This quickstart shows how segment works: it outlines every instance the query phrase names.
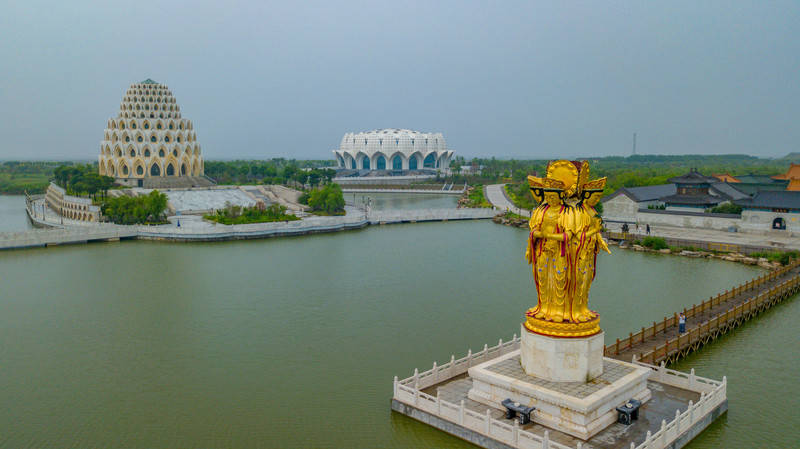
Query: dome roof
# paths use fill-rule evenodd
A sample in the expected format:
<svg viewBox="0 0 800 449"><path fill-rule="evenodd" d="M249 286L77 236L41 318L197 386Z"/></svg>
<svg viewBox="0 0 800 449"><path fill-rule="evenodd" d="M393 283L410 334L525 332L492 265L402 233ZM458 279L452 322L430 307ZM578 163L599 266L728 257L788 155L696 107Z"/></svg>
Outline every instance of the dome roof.
<svg viewBox="0 0 800 449"><path fill-rule="evenodd" d="M334 151L339 166L349 168L360 168L383 169L384 166L399 167L403 169L430 168L446 168L453 153L447 147L445 139L441 133L427 133L407 129L393 128L386 128L354 133L347 133L343 136L339 148ZM367 158L370 162L362 162ZM387 165L384 161L391 161Z"/></svg>

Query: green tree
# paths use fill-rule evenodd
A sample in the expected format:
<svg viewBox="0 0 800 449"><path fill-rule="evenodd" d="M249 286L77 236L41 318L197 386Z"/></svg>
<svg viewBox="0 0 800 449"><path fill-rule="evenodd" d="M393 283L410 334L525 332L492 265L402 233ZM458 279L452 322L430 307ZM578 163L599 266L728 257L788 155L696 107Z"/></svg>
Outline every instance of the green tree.
<svg viewBox="0 0 800 449"><path fill-rule="evenodd" d="M308 200L308 204L313 212L324 213L330 215L340 215L344 213L344 209L345 203L342 191L339 184L331 183L318 190L312 191L309 195Z"/></svg>

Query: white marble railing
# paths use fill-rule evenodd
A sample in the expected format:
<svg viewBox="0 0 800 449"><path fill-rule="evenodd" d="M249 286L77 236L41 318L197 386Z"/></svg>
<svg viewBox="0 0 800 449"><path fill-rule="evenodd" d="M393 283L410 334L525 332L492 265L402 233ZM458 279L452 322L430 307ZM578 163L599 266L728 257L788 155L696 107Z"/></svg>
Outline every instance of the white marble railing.
<svg viewBox="0 0 800 449"><path fill-rule="evenodd" d="M662 449L667 447L683 433L702 420L713 410L727 399L727 378L723 377L722 382L694 375L694 370L689 374L667 369L662 365L658 367L651 365L635 362L636 364L650 368L655 371L651 377L652 380L700 392L700 398L696 403L690 401L687 410L682 413L676 409L675 418L668 423L662 419L660 430L653 434L648 431L644 442L636 447L632 442L630 449Z"/></svg>
<svg viewBox="0 0 800 449"><path fill-rule="evenodd" d="M520 348L520 338L515 334L511 341L505 342L501 339L497 345L492 347L484 346L483 350L472 354L471 348L465 356L457 360L453 355L448 362L440 365L434 362L432 368L425 371L414 370L414 375L401 380L395 377L393 384L393 398L418 409L519 449L575 449L550 440L548 430L541 436L520 429L517 422L500 421L492 418L488 409L485 415L466 408L463 400L458 404L449 402L437 396L426 394L422 390L467 372L470 367ZM669 424L663 419L660 430L653 434L648 431L644 442L637 446L631 442L630 449L664 449L726 400L727 378L723 377L722 381L696 376L693 368L689 374L678 371L639 362L633 363L653 370L649 380L701 393L697 403L690 401L686 411L676 410L675 417ZM581 449L583 444L579 442L576 448Z"/></svg>
<svg viewBox="0 0 800 449"><path fill-rule="evenodd" d="M407 386L415 386L419 389L424 389L443 381L467 372L470 367L484 362L513 351L519 349L521 340L515 333L511 341L505 342L500 338L498 345L491 347L485 345L481 351L474 353L470 349L465 357L456 360L452 354L450 361L439 366L435 361L432 368L426 371L420 372L416 368L413 376L400 380L395 379L396 383Z"/></svg>
<svg viewBox="0 0 800 449"><path fill-rule="evenodd" d="M722 381L696 376L693 368L687 373L666 368L663 362L658 366L652 365L634 360L634 364L652 369L654 371L651 375L649 379L662 383L684 389L686 389L700 393L710 393L725 381L725 377Z"/></svg>

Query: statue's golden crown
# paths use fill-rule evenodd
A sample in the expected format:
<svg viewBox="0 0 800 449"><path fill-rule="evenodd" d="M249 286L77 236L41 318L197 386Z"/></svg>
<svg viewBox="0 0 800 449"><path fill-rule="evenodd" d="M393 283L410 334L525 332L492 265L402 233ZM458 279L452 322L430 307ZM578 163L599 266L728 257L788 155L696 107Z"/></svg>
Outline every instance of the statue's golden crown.
<svg viewBox="0 0 800 449"><path fill-rule="evenodd" d="M586 191L602 191L606 185L607 177L601 178L589 181L584 184L583 185L581 190Z"/></svg>
<svg viewBox="0 0 800 449"><path fill-rule="evenodd" d="M544 180L541 178L536 177L532 176L527 177L529 185L531 189L537 189L544 188Z"/></svg>
<svg viewBox="0 0 800 449"><path fill-rule="evenodd" d="M561 180L550 178L544 178L544 189L551 191L563 191L565 188L565 184Z"/></svg>

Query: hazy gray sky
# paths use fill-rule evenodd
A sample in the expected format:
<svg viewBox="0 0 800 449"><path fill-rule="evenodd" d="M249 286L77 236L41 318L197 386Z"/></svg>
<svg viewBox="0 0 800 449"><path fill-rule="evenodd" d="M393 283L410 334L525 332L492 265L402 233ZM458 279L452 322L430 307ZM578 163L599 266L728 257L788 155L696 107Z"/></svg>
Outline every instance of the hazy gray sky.
<svg viewBox="0 0 800 449"><path fill-rule="evenodd" d="M390 127L442 132L456 155L528 158L586 155L629 155L632 132L637 131L639 154L732 153L777 156L800 149L800 3L795 1L529 2L403 1L381 2L221 2L110 2L0 1L0 159L96 158L107 119L117 114L122 95L130 84L150 77L169 86L187 118L192 120L206 158L329 158L345 132Z"/></svg>

